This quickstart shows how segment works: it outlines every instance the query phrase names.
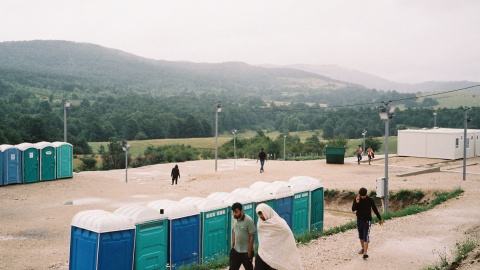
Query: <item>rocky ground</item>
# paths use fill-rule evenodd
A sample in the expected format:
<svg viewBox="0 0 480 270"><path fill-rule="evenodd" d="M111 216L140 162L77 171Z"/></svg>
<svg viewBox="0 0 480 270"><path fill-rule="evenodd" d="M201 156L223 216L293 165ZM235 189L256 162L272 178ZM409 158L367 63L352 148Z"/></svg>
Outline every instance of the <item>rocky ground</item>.
<svg viewBox="0 0 480 270"><path fill-rule="evenodd" d="M358 164L349 158L344 165L325 164L325 160L309 161L267 161L264 173L259 174L259 165L255 161L242 159L235 162L235 169L233 160L222 160L218 162L218 171L214 172L214 160L179 163L181 178L178 185L172 187L169 176L173 164L156 165L128 170L128 183L125 183L125 170L74 173L73 179L0 187L0 269L67 269L69 257L70 225L73 216L80 211L95 209L113 211L126 204L133 203L143 205L153 200L164 199L178 200L187 196L207 197L211 192L222 191L229 192L238 187L247 187L257 181L286 181L294 176L306 175L322 179L325 188L356 191L363 186L370 190L375 188L375 179L384 175L383 160L376 160L371 164ZM405 177L395 175L430 167L439 160L413 158L391 157L389 171L390 180L389 184L390 190L409 189L436 190L450 191L459 186L466 191L460 198L451 200L427 212L388 221L381 227L377 225L372 226L369 259L364 261L357 253L360 247L355 230L318 239L307 245L299 247L305 269L350 269L358 267L374 269L417 269L436 262L441 252L451 253L456 243L469 235L478 235L480 231L479 191L480 185L479 165L468 166L467 181L462 181L461 168L448 169L462 164L462 161L449 162L441 165L444 171ZM342 225L353 217L327 211L325 218L325 227ZM463 265L458 269L478 269L479 263ZM480 158L468 159L469 164L480 162Z"/></svg>

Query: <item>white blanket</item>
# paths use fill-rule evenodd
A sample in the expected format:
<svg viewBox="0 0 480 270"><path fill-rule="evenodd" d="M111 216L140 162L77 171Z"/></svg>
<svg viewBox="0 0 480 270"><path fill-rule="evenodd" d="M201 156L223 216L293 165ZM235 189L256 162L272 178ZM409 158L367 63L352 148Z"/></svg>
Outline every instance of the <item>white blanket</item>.
<svg viewBox="0 0 480 270"><path fill-rule="evenodd" d="M259 246L258 253L262 260L271 267L278 270L302 270L302 265L293 234L285 220L278 215L271 207L265 204L259 204L256 209L256 213L261 212L266 220L264 221L259 218L257 226Z"/></svg>

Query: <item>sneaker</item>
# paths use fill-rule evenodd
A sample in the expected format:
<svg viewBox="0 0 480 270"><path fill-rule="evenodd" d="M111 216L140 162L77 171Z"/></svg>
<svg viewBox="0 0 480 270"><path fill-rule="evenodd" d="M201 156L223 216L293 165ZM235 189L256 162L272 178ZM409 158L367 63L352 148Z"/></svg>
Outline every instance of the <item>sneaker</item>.
<svg viewBox="0 0 480 270"><path fill-rule="evenodd" d="M364 254L363 257L363 259L367 259L369 256L366 254Z"/></svg>

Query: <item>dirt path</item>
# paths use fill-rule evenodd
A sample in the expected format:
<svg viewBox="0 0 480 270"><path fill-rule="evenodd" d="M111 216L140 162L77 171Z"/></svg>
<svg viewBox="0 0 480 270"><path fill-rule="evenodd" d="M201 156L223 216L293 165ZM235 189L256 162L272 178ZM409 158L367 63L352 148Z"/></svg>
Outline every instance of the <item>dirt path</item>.
<svg viewBox="0 0 480 270"><path fill-rule="evenodd" d="M257 181L285 181L294 176L307 175L322 179L325 188L356 191L363 186L370 190L375 188L375 179L384 175L383 161L374 162L372 166L347 162L343 165L327 165L324 160L296 162L267 161L264 174L258 173L259 165L250 160L237 160L235 171L232 160L223 160L218 163L219 172L214 172L214 161L199 161L180 163L181 179L177 186L172 186L169 177L173 163L129 169L129 183L125 183L124 169L105 172L85 172L74 174L74 179L0 187L0 269L68 269L70 233L70 223L74 215L80 211L94 209L113 211L123 205L131 203L143 205L150 201L161 199L180 199L187 196L205 197L212 192L221 191L229 192L238 187L247 187ZM466 233L478 232L480 221L478 207L480 200L478 193L480 186L480 175L469 175L466 182L461 181L461 174L443 172L400 178L394 175L419 170L408 166L431 163L436 160L392 158L391 163L397 167L390 167L390 189L395 190L401 189L450 190L460 186L466 191L464 196L428 212L387 222L383 227L373 226L372 231L371 258L365 261L355 254L359 247L354 230L315 241L315 243L300 248L305 269L350 269L357 266L367 266L374 270L384 266L397 269L417 269L436 260L438 251L450 251ZM325 226L339 225L338 218L333 215L325 215ZM478 170L475 164L467 169ZM469 163L479 162L480 159L472 159ZM462 162L448 163L453 166Z"/></svg>

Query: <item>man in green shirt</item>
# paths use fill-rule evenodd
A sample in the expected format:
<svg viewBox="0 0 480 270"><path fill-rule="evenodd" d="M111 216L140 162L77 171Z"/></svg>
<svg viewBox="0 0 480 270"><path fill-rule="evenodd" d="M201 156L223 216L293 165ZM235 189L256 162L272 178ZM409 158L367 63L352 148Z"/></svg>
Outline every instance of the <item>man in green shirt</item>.
<svg viewBox="0 0 480 270"><path fill-rule="evenodd" d="M254 254L253 253L253 248L256 229L253 221L251 217L247 215L243 212L242 204L237 202L232 205L232 209L234 220L233 224L232 247L231 246L229 265L230 266L229 270L238 270L242 264L246 270L253 270L253 265L252 263Z"/></svg>

